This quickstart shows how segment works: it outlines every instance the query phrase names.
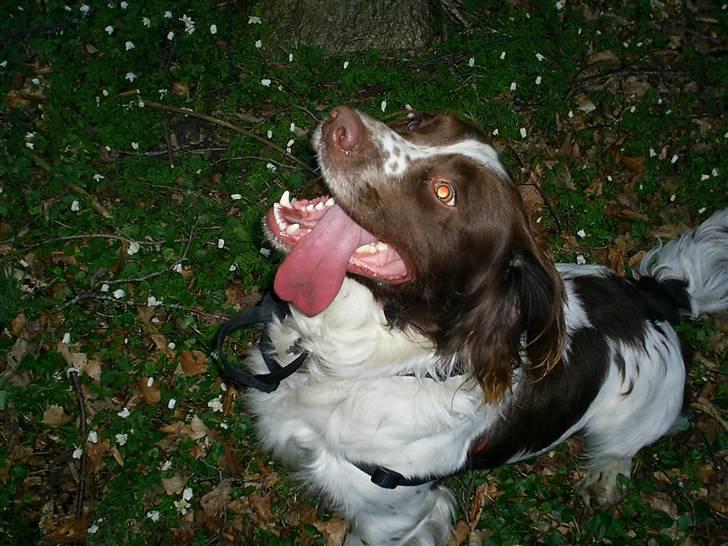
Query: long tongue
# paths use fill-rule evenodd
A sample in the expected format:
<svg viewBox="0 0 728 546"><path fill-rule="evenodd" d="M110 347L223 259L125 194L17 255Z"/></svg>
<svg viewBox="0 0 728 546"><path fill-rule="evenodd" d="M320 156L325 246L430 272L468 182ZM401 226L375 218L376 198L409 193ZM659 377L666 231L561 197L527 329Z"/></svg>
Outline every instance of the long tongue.
<svg viewBox="0 0 728 546"><path fill-rule="evenodd" d="M296 244L277 271L274 283L274 290L281 299L292 303L309 316L316 315L328 307L338 293L345 277L349 260L357 247L376 239L351 219L338 205L334 205L317 223L313 230Z"/></svg>

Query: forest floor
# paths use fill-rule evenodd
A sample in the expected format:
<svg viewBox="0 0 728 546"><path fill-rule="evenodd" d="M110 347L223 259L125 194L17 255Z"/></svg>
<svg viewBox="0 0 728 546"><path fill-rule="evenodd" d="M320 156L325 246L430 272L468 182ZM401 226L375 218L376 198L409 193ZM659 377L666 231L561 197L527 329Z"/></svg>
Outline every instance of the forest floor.
<svg viewBox="0 0 728 546"><path fill-rule="evenodd" d="M230 315L256 302L271 283L279 257L268 249L260 225L266 210L287 190L301 198L319 186L308 135L334 105L345 103L388 121L404 117L409 109L455 112L484 129L514 175L545 245L559 261L605 264L627 274L645 250L700 223L728 203L726 5L710 2L617 2L490 2L465 10L474 27L469 32L447 21L431 50L417 54L373 53L332 57L305 47L289 50L267 42L266 21L235 3L150 1L67 3L50 0L0 8L0 525L2 543L339 545L347 527L315 497L304 496L284 468L260 451L238 393L222 380L209 350L216 331ZM728 316L702 318L679 329L695 357L689 375L690 428L642 450L624 501L611 511L589 511L572 491L581 474L577 440L537 460L450 480L460 502L456 543L497 545L542 544L720 545L728 543L728 362ZM230 351L241 357L246 345L240 340Z"/></svg>

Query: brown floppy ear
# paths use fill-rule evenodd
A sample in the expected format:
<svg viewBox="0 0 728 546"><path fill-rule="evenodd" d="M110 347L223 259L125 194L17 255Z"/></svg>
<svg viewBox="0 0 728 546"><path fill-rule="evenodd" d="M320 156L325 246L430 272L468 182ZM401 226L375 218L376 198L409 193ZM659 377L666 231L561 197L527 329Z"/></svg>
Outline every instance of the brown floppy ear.
<svg viewBox="0 0 728 546"><path fill-rule="evenodd" d="M500 266L482 276L474 293L468 299L474 303L456 327L455 337L460 339L463 354L472 367L473 373L484 389L488 403L500 400L511 386L514 367L521 367L526 377L540 377L548 373L561 359L564 341L562 294L562 282L554 266L536 247L531 237L527 236L527 244L511 254L509 261L504 259Z"/></svg>

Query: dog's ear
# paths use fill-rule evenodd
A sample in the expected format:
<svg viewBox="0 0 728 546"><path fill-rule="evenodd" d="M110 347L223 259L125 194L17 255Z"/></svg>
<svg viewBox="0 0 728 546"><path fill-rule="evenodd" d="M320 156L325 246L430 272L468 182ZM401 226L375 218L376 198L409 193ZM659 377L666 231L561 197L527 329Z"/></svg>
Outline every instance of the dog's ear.
<svg viewBox="0 0 728 546"><path fill-rule="evenodd" d="M455 336L466 359L470 362L475 376L483 387L488 401L493 402L501 399L511 386L514 367L521 367L526 377L540 377L549 372L561 359L564 341L563 293L562 282L552 262L539 251L531 236L527 233L525 243L506 253L502 263L482 275L468 300L474 305L464 313L463 319L455 328Z"/></svg>

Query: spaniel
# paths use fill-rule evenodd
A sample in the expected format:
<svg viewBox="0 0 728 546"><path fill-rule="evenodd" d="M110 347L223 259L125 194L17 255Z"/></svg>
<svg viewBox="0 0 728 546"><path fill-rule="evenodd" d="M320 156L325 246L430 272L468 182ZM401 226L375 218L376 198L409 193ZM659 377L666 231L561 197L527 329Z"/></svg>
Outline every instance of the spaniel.
<svg viewBox="0 0 728 546"><path fill-rule="evenodd" d="M286 255L273 284L286 309L269 315L264 342L247 357L244 375L261 379L245 396L263 446L295 470L306 486L328 499L351 523L346 545L445 545L452 527L453 495L439 480L465 470L509 464L547 452L574 434L582 435L587 453L585 476L577 488L588 501L608 506L621 496L617 475L630 476L632 458L643 447L670 433L681 419L686 372L679 339L671 324L683 318L728 309L728 209L718 212L695 231L646 253L632 280L600 266L555 264L539 250L518 192L495 151L477 129L451 115L421 115L389 126L355 110L338 106L314 132L313 143L330 196L296 201L286 192L264 221L269 240Z"/></svg>

